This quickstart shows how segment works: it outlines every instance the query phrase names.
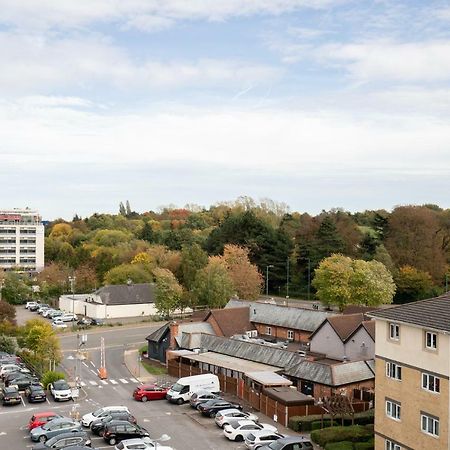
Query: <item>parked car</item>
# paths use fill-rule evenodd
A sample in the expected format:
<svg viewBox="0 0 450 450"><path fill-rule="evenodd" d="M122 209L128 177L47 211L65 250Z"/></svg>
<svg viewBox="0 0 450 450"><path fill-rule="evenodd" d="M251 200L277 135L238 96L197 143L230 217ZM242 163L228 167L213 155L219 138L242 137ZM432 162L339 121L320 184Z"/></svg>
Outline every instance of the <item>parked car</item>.
<svg viewBox="0 0 450 450"><path fill-rule="evenodd" d="M277 432L277 428L269 424L260 423L256 423L250 420L238 420L228 423L230 424L225 425L223 430L224 436L230 440L237 441L243 441L246 436L250 433L256 430L260 430L264 429L273 432Z"/></svg>
<svg viewBox="0 0 450 450"><path fill-rule="evenodd" d="M133 399L144 402L148 400L156 400L165 399L169 388L164 388L153 384L150 385L141 385L135 388L133 392Z"/></svg>
<svg viewBox="0 0 450 450"><path fill-rule="evenodd" d="M76 314L70 313L64 313L64 314L58 317L58 319L64 322L73 322L71 321L77 322L78 320Z"/></svg>
<svg viewBox="0 0 450 450"><path fill-rule="evenodd" d="M200 405L199 405L198 409L203 415L208 416L213 418L219 411L226 409L234 408L239 410L243 409L241 405L223 400L215 399L206 402Z"/></svg>
<svg viewBox="0 0 450 450"><path fill-rule="evenodd" d="M160 450L173 450L172 447L164 446L159 443L156 443L149 438L136 438L134 439L130 439L124 440L119 443L115 446L115 450L151 450L155 449Z"/></svg>
<svg viewBox="0 0 450 450"><path fill-rule="evenodd" d="M29 403L42 402L46 401L47 397L45 392L43 388L40 384L32 384L25 390L25 394L27 398Z"/></svg>
<svg viewBox="0 0 450 450"><path fill-rule="evenodd" d="M43 425L53 419L61 417L60 415L54 412L50 412L46 411L48 412L43 412L35 413L30 419L28 424L28 428L30 431L35 428Z"/></svg>
<svg viewBox="0 0 450 450"><path fill-rule="evenodd" d="M270 444L273 442L285 437L284 435L267 430L263 429L264 430L255 430L250 433L249 432L245 438L245 444L248 450L256 450L263 446Z"/></svg>
<svg viewBox="0 0 450 450"><path fill-rule="evenodd" d="M68 327L66 323L58 318L52 321L52 327L55 329L65 329Z"/></svg>
<svg viewBox="0 0 450 450"><path fill-rule="evenodd" d="M91 413L86 414L82 416L82 425L86 427L90 427L91 423L95 420L104 417L108 415L112 412L125 412L129 413L128 407L124 406L106 406L95 411Z"/></svg>
<svg viewBox="0 0 450 450"><path fill-rule="evenodd" d="M5 375L3 381L5 385L6 386L15 383L11 383L14 379L19 378L23 376L31 376L31 374L24 373L19 371L13 371L15 372L10 372Z"/></svg>
<svg viewBox="0 0 450 450"><path fill-rule="evenodd" d="M314 448L312 443L307 439L302 437L294 436L288 436L280 439L271 443L272 444L265 445L259 448L259 450L310 450Z"/></svg>
<svg viewBox="0 0 450 450"><path fill-rule="evenodd" d="M39 302L36 302L36 304L30 305L28 309L31 311L36 312L37 312L37 311L41 305Z"/></svg>
<svg viewBox="0 0 450 450"><path fill-rule="evenodd" d="M19 373L18 376L8 380L5 382L5 386L15 386L17 387L19 391L23 391L27 388L33 384L37 384L39 383L39 379L28 374L23 374Z"/></svg>
<svg viewBox="0 0 450 450"><path fill-rule="evenodd" d="M71 400L72 398L72 394L71 389L67 382L64 380L58 380L54 382L49 384L49 390L55 401L66 400Z"/></svg>
<svg viewBox="0 0 450 450"><path fill-rule="evenodd" d="M51 306L47 304L40 304L36 312L41 315L48 309L51 309Z"/></svg>
<svg viewBox="0 0 450 450"><path fill-rule="evenodd" d="M199 405L213 399L218 399L223 400L223 398L218 394L213 393L209 391L200 391L196 393L195 393L191 396L190 403L191 407L198 409Z"/></svg>
<svg viewBox="0 0 450 450"><path fill-rule="evenodd" d="M21 403L21 397L17 387L13 386L8 386L10 387L5 387L1 389L1 393L2 401L3 405L12 405Z"/></svg>
<svg viewBox="0 0 450 450"><path fill-rule="evenodd" d="M39 303L35 301L30 301L26 302L25 308L27 309L31 309L31 307L36 307L34 306L38 307L39 305Z"/></svg>
<svg viewBox="0 0 450 450"><path fill-rule="evenodd" d="M13 372L30 373L30 370L23 366L16 364L2 364L0 368L0 376L3 380L6 376L6 375Z"/></svg>
<svg viewBox="0 0 450 450"><path fill-rule="evenodd" d="M64 314L63 311L57 310L53 310L47 314L47 317L51 319L54 319L63 315Z"/></svg>
<svg viewBox="0 0 450 450"><path fill-rule="evenodd" d="M103 439L111 445L115 445L116 443L126 439L129 439L143 437L149 437L149 432L145 429L136 424L132 424L126 421L112 421L106 425L103 434Z"/></svg>
<svg viewBox="0 0 450 450"><path fill-rule="evenodd" d="M49 439L60 434L70 432L83 431L80 423L70 418L64 417L59 418L55 418L43 425L35 428L31 430L30 435L32 441L37 442L45 442Z"/></svg>
<svg viewBox="0 0 450 450"><path fill-rule="evenodd" d="M125 421L136 424L137 422L136 418L128 412L124 411L117 411L115 412L111 412L107 415L99 419L93 421L90 426L91 431L98 436L102 436L105 426L109 423L114 420L118 420Z"/></svg>
<svg viewBox="0 0 450 450"><path fill-rule="evenodd" d="M222 428L228 424L232 421L238 420L250 420L254 422L260 421L257 415L231 408L232 409L227 409L219 411L216 415L215 418L216 425Z"/></svg>
<svg viewBox="0 0 450 450"><path fill-rule="evenodd" d="M51 438L32 447L32 450L64 449L70 446L86 446L90 449L91 441L88 435L85 431L72 432L59 434Z"/></svg>
<svg viewBox="0 0 450 450"><path fill-rule="evenodd" d="M42 316L45 317L50 317L50 314L57 311L55 310L57 309L51 308L47 308L49 309L45 309L42 313Z"/></svg>

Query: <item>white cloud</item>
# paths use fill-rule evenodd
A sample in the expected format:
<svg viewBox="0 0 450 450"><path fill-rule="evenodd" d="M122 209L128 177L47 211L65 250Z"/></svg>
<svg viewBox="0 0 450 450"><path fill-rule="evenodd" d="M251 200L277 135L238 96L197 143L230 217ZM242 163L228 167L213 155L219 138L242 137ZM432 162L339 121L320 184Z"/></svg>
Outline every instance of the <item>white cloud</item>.
<svg viewBox="0 0 450 450"><path fill-rule="evenodd" d="M162 17L153 15L145 15L136 16L131 18L127 21L123 27L123 29L131 29L133 28L142 31L150 32L154 32L164 30L170 28L174 24L174 20L166 17Z"/></svg>
<svg viewBox="0 0 450 450"><path fill-rule="evenodd" d="M99 35L55 40L38 35L0 33L0 61L4 61L0 75L0 92L5 94L29 92L33 94L37 92L50 93L62 88L71 88L77 90L91 90L96 87L115 86L127 91L177 87L190 86L202 87L224 85L233 87L273 80L281 75L281 70L267 65L237 60L200 59L192 61L162 61L149 59L139 60L132 59L123 49L114 45L107 39Z"/></svg>
<svg viewBox="0 0 450 450"><path fill-rule="evenodd" d="M316 58L321 63L346 69L354 79L363 81L382 80L413 82L423 82L446 81L450 79L450 41L432 41L413 43L401 43L377 41L373 42L349 44L332 44L313 49L310 54L305 56Z"/></svg>
<svg viewBox="0 0 450 450"><path fill-rule="evenodd" d="M63 0L59 1L51 0L0 0L0 23L15 25L20 28L29 28L38 29L55 28L62 29L66 28L83 27L96 22L107 22L124 23L137 26L140 30L147 19L147 26L153 20L154 25L158 19L160 27L164 21L183 20L198 20L221 21L234 17L264 14L271 15L276 15L304 8L323 8L336 3L341 3L345 0L125 0Z"/></svg>

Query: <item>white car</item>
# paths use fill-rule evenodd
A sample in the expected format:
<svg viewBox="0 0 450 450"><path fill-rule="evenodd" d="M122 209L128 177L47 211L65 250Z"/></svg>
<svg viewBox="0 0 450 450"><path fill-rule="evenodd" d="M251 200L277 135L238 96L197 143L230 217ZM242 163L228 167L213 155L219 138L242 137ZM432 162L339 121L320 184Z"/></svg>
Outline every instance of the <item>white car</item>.
<svg viewBox="0 0 450 450"><path fill-rule="evenodd" d="M55 312L56 310L52 308L50 308L45 310L44 310L42 314L43 317L48 317L50 313Z"/></svg>
<svg viewBox="0 0 450 450"><path fill-rule="evenodd" d="M229 409L221 410L216 414L215 419L216 425L222 428L228 424L232 421L239 420L250 420L254 422L258 422L259 418L254 414L249 413L241 411L235 408L231 408Z"/></svg>
<svg viewBox="0 0 450 450"><path fill-rule="evenodd" d="M285 437L284 435L278 433L262 429L264 430L255 430L248 434L245 438L245 444L248 450L256 450L263 446L266 446L279 439Z"/></svg>
<svg viewBox="0 0 450 450"><path fill-rule="evenodd" d="M95 420L108 415L108 413L112 411L117 412L126 412L130 413L128 407L124 406L108 406L99 409L93 412L94 413L89 413L82 416L82 418L81 422L84 427L90 427L91 423Z"/></svg>
<svg viewBox="0 0 450 450"><path fill-rule="evenodd" d="M70 387L66 381L64 380L58 380L48 385L49 389L55 401L70 400L72 399L72 391Z"/></svg>
<svg viewBox="0 0 450 450"><path fill-rule="evenodd" d="M52 323L52 327L56 329L65 329L67 328L67 324L65 322L58 320L54 320Z"/></svg>
<svg viewBox="0 0 450 450"><path fill-rule="evenodd" d="M78 319L76 315L71 313L66 313L58 317L58 320L65 322L77 321Z"/></svg>
<svg viewBox="0 0 450 450"><path fill-rule="evenodd" d="M25 308L28 309L32 306L37 306L38 304L38 303L34 301L30 301L26 303Z"/></svg>
<svg viewBox="0 0 450 450"><path fill-rule="evenodd" d="M160 442L155 443L149 438L136 438L124 440L115 446L115 450L151 450L155 449L160 450L173 450L172 447L164 446L159 443Z"/></svg>
<svg viewBox="0 0 450 450"><path fill-rule="evenodd" d="M224 426L224 436L230 440L237 441L243 441L248 435L254 431L259 430L268 430L273 432L277 432L277 428L269 424L265 424L263 423L259 424L249 420L238 420Z"/></svg>

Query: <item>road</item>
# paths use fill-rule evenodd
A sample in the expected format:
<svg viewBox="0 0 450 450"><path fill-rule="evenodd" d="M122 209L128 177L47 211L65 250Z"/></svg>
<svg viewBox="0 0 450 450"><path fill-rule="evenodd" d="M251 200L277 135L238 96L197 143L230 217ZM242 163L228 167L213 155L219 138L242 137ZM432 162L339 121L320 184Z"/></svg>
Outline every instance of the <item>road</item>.
<svg viewBox="0 0 450 450"><path fill-rule="evenodd" d="M131 396L133 389L138 385L138 381L127 369L123 361L124 348L137 347L145 343L145 337L157 328L159 324L140 324L134 326L96 329L87 331L88 339L84 349L88 355L88 359L79 362L79 371L82 387L80 398L74 402L56 403L50 398L46 403L30 405L24 399L21 405L0 408L0 449L19 450L33 447L25 426L33 413L46 410L54 410L63 415L69 415L76 410L81 415L107 405L125 405L138 420L139 424L148 429L152 438L158 438L164 433L170 436L171 440L163 444L178 450L186 449L207 450L231 450L244 449L245 445L228 441L212 419L202 417L198 412L191 409L189 405L173 405L164 400L143 403L134 401ZM60 339L64 357L62 364L69 374L73 373L77 346L77 334L61 334ZM100 337L105 339L106 365L109 377L105 380L100 380L97 374L100 362ZM101 449L114 449L98 437L92 436L93 447Z"/></svg>

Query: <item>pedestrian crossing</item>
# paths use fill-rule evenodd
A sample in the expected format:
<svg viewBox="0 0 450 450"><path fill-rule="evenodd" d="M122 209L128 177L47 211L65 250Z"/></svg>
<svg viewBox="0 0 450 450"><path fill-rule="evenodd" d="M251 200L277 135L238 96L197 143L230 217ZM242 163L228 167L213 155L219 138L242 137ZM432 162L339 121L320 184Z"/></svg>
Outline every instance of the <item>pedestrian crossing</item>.
<svg viewBox="0 0 450 450"><path fill-rule="evenodd" d="M96 380L81 381L80 382L81 387L83 387L96 386L101 387L101 385L110 385L127 384L131 383L136 384L140 381L135 378L119 378L118 381L113 379L109 379L94 381Z"/></svg>

